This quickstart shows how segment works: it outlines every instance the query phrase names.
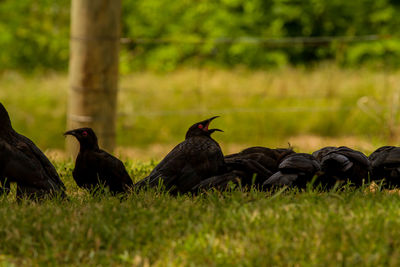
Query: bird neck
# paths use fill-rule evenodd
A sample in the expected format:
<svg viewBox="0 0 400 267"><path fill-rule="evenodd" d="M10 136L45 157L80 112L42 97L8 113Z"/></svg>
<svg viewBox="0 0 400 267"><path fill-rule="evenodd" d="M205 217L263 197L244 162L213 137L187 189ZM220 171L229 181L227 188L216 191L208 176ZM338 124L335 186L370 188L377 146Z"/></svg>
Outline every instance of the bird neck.
<svg viewBox="0 0 400 267"><path fill-rule="evenodd" d="M3 117L0 116L0 132L9 132L13 131L13 130L10 119L9 119L8 115Z"/></svg>
<svg viewBox="0 0 400 267"><path fill-rule="evenodd" d="M80 150L81 152L88 151L94 151L99 150L99 148L98 143L81 143L80 146Z"/></svg>
<svg viewBox="0 0 400 267"><path fill-rule="evenodd" d="M4 125L1 125L0 128L0 137L7 140L8 139L12 138L16 133L14 129L10 126L11 127L4 127Z"/></svg>
<svg viewBox="0 0 400 267"><path fill-rule="evenodd" d="M12 129L11 122L9 115L7 111L4 106L0 103L0 130L3 129Z"/></svg>
<svg viewBox="0 0 400 267"><path fill-rule="evenodd" d="M187 132L185 138L186 139L194 137L202 137L211 138L211 135L205 132Z"/></svg>

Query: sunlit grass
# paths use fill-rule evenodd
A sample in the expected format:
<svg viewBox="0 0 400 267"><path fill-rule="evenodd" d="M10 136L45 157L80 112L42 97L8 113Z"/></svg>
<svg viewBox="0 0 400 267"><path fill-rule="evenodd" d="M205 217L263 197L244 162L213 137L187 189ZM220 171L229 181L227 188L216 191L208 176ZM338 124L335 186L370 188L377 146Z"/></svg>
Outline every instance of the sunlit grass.
<svg viewBox="0 0 400 267"><path fill-rule="evenodd" d="M323 193L316 191L298 192L294 190L275 195L270 192L242 192L238 189L228 193L211 192L198 196L183 196L173 197L157 191L133 192L124 201L112 196L93 197L77 187L71 176L73 162L65 160L61 152L64 142L66 100L68 85L66 74L53 74L37 77L22 76L15 73L4 73L0 79L0 99L7 107L17 130L33 139L50 156L67 188L69 201L17 202L13 196L0 197L0 263L5 266L69 265L100 266L161 266L174 265L227 266L300 265L335 266L339 265L360 266L399 266L400 245L400 194L362 189ZM299 151L310 151L329 144L351 146L370 153L377 145L394 144L398 141L398 114L400 73L368 70L342 70L329 65L314 70L290 69L251 72L247 70L182 70L166 74L143 72L121 77L118 113L118 149L115 154L122 156L129 173L136 182L147 175L156 163L147 159L159 159L176 143L182 140L187 127L195 121L213 115L222 115L213 125L226 131L215 135L226 153L236 151L249 145L284 146L289 142Z"/></svg>
<svg viewBox="0 0 400 267"><path fill-rule="evenodd" d="M349 189L338 192L305 192L287 191L271 197L271 192L242 192L238 190L224 194L213 192L199 196L174 196L154 191L132 193L123 201L111 196L93 197L77 187L71 176L73 164L58 153L64 144L65 116L68 81L66 74L54 74L37 77L28 77L13 73L4 73L0 79L0 99L7 107L17 130L31 138L43 149L50 148L52 152L47 151L66 185L69 202L47 201L41 203L17 202L13 196L0 197L0 263L5 266L67 265L104 266L156 265L247 266L280 265L286 266L299 265L335 266L340 265L376 266L380 265L399 266L400 248L400 197L398 193ZM123 157L129 173L136 182L146 176L156 163L147 159L159 159L176 143L182 140L187 127L195 121L213 115L222 115L213 125L226 131L215 135L226 153L236 151L249 145L286 146L288 141L299 151L310 151L328 144L353 146L369 153L378 145L398 142L398 105L400 73L368 70L342 70L328 65L314 70L288 69L255 72L238 69L233 71L213 70L182 70L166 74L143 72L121 77L118 113L118 149L115 154Z"/></svg>
<svg viewBox="0 0 400 267"><path fill-rule="evenodd" d="M397 144L399 137L399 121L400 73L393 71L361 69L340 69L332 65L322 65L315 69L286 68L278 70L252 71L244 69L226 70L202 69L184 69L169 73L138 72L121 77L118 111L118 123L117 142L119 146L125 148L118 151L139 151L132 154L144 154L146 159L150 157L146 151L160 150L156 157L170 149L172 145L182 140L186 130L193 122L215 115L221 115L221 118L213 122L214 126L223 129L225 133L216 133L215 137L227 152L250 145L285 146L289 142L294 146L309 152L321 146L341 142L369 153L377 146L385 144ZM32 77L11 73L4 73L0 78L0 99L7 106L16 129L33 139L42 148L63 149L64 139L61 134L65 129L65 118L68 83L67 74L52 74Z"/></svg>
<svg viewBox="0 0 400 267"><path fill-rule="evenodd" d="M216 266L309 265L332 266L342 265L373 266L382 265L397 266L400 253L400 242L397 237L400 233L400 195L364 189L327 192L290 190L276 194L256 191L244 192L236 190L226 193L211 192L198 196L183 196L173 197L158 191L144 191L132 193L124 200L108 195L101 197L92 197L86 192L77 188L71 177L73 164L69 162L57 162L56 167L67 187L68 201L49 200L39 203L23 202L18 204L13 197L0 197L0 262L5 265L26 266L49 265L124 266L153 264L157 266L176 265ZM155 163L125 162L130 174L137 180L147 175Z"/></svg>

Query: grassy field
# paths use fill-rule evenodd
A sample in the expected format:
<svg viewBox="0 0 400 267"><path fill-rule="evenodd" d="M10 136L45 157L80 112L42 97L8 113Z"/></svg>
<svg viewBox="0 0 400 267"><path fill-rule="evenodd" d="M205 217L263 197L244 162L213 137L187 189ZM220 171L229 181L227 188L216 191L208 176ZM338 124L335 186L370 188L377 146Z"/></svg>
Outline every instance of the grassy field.
<svg viewBox="0 0 400 267"><path fill-rule="evenodd" d="M285 147L289 141L297 150L310 151L329 144L341 144L348 145L368 153L383 144L397 144L399 140L400 73L395 71L360 69L340 69L332 65L322 65L313 69L288 68L268 71L254 71L239 69L230 71L207 69L186 69L168 73L139 72L121 77L118 111L118 136L119 154L146 160L153 158L158 159L175 144L183 139L186 129L194 122L215 115L222 116L212 124L222 129L226 132L215 136L226 152L231 152L250 145L262 145L274 147ZM65 129L68 82L67 74L51 74L35 76L27 76L16 73L3 73L0 77L0 99L7 106L16 129L30 137L43 149L62 150L64 143L62 133Z"/></svg>
<svg viewBox="0 0 400 267"><path fill-rule="evenodd" d="M238 190L223 194L214 192L198 196L186 196L172 197L164 193L154 191L133 193L123 202L113 196L93 197L77 188L71 177L73 163L63 157L62 149L64 142L66 99L68 84L66 74L51 74L31 77L14 73L3 73L0 77L0 98L9 110L15 128L32 139L49 154L67 187L70 200L65 202L53 200L42 203L16 202L14 196L0 197L0 265L5 266L79 265L88 266L176 266L258 266L272 265L295 266L375 266L379 265L398 266L400 253L400 195L387 192L371 192L367 189L326 192L308 191L304 192L288 191L273 194L269 192L242 192ZM188 126L194 122L212 115L222 115L213 125L226 131L215 135L226 154L251 145L286 146L289 141L296 150L310 152L325 145L348 145L368 153L383 144L397 144L399 137L398 118L400 73L391 71L345 70L328 65L311 70L287 69L268 71L187 69L165 74L145 72L121 77L118 113L118 155L123 157L129 173L137 181L150 172L156 161L182 139Z"/></svg>
<svg viewBox="0 0 400 267"><path fill-rule="evenodd" d="M123 201L111 196L92 197L84 191L78 189L71 178L72 164L59 162L57 168L66 184L71 201L61 202L53 200L38 204L26 202L16 203L12 196L0 198L0 261L3 266L81 265L88 266L183 266L311 266L336 266L340 265L357 266L375 266L380 265L399 266L400 249L400 195L386 192L371 192L365 189L323 193L315 191L302 192L290 191L272 194L268 192L242 192L238 189L224 194L213 192L198 196L183 196L173 197L157 191L132 193ZM138 180L151 170L152 164L136 162L125 162L131 175Z"/></svg>

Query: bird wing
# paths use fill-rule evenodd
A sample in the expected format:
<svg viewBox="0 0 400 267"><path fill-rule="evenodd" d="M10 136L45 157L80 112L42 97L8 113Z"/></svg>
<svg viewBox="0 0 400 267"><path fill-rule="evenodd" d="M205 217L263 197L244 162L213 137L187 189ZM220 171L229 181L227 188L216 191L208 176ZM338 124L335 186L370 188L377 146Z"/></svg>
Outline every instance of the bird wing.
<svg viewBox="0 0 400 267"><path fill-rule="evenodd" d="M98 161L99 165L99 177L112 187L114 186L119 188L122 190L127 189L133 185L132 180L125 168L124 164L120 160L103 150L100 150L95 152L94 158Z"/></svg>
<svg viewBox="0 0 400 267"><path fill-rule="evenodd" d="M337 149L337 153L341 154L345 156L351 161L365 167L369 169L370 167L370 162L367 156L362 153L362 152L351 149L347 147L342 146Z"/></svg>
<svg viewBox="0 0 400 267"><path fill-rule="evenodd" d="M241 179L242 173L239 171L234 170L234 171L229 172L221 175L211 177L204 180L199 183L193 187L192 191L208 190L212 188L221 189L219 190L224 190L228 189L228 187L229 183L238 184L239 184Z"/></svg>
<svg viewBox="0 0 400 267"><path fill-rule="evenodd" d="M313 152L312 155L313 156L319 161L321 162L323 157L327 155L329 153L336 150L337 148L338 147L329 146L327 147L325 147Z"/></svg>
<svg viewBox="0 0 400 267"><path fill-rule="evenodd" d="M237 154L232 154L224 157L225 161L228 166L228 168L233 164L234 164L239 161L239 162L243 160L250 160L255 161L263 167L269 170L274 172L277 170L278 164L276 159L269 156L263 153L255 152L254 153L244 154L239 153Z"/></svg>
<svg viewBox="0 0 400 267"><path fill-rule="evenodd" d="M385 165L393 166L394 165L400 165L400 148L398 147L396 147L391 150L390 150L385 159L384 162Z"/></svg>
<svg viewBox="0 0 400 267"><path fill-rule="evenodd" d="M193 145L188 147L194 148L192 149L187 149L187 153L189 156L189 160L186 161L186 164L190 164L195 170L198 174L205 178L216 175L221 174L226 171L226 167L223 154L219 145L212 139L203 137L203 138L194 138L191 141ZM201 139L197 141L196 139Z"/></svg>
<svg viewBox="0 0 400 267"><path fill-rule="evenodd" d="M250 147L245 149L238 153L225 156L225 158L241 157L245 156L249 156L259 154L261 154L270 159L272 159L276 161L289 154L295 153L292 149L288 148L289 149L283 148L273 149L265 147L257 146L253 147Z"/></svg>
<svg viewBox="0 0 400 267"><path fill-rule="evenodd" d="M15 147L3 142L1 144L1 158L7 158L7 160L3 162L2 171L2 176L10 180L8 181L17 182L21 187L28 186L34 188L38 190L46 190L46 191L59 189L58 185L51 180L46 177L42 167L34 157L32 161L32 154L27 152L31 151L26 144L22 143Z"/></svg>
<svg viewBox="0 0 400 267"><path fill-rule="evenodd" d="M250 155L245 155L245 157L239 158L235 158L225 159L226 165L229 170L235 170L241 172L242 184L251 184L253 183L257 185L261 184L273 174L276 170L276 165L271 173L270 169L266 168L256 160L252 159L252 157L246 157ZM265 155L264 154L256 153L261 155L264 159ZM251 154L254 155L256 154Z"/></svg>
<svg viewBox="0 0 400 267"><path fill-rule="evenodd" d="M274 149L268 148L266 147L257 146L253 147L250 147L245 149L240 152L240 154L247 154L260 153L271 156L275 154Z"/></svg>
<svg viewBox="0 0 400 267"><path fill-rule="evenodd" d="M400 157L400 153L398 148L397 147L391 146L384 146L377 149L373 152L370 154L368 158L371 164L371 175L374 180L377 179L387 178L387 179L391 177L392 171L387 169L387 158L390 156L389 161L393 166L400 165L398 157ZM395 178L398 175L394 175ZM393 153L391 152L394 151Z"/></svg>
<svg viewBox="0 0 400 267"><path fill-rule="evenodd" d="M184 149L184 143L182 142L173 148L164 158L152 171L147 177L137 183L136 185L141 186L147 184L150 186L157 186L159 182L158 180L161 178L165 179L164 183L170 179L172 179L177 175L177 170L182 169L185 163L185 154L183 153ZM173 163L173 166L170 165Z"/></svg>
<svg viewBox="0 0 400 267"><path fill-rule="evenodd" d="M354 164L353 163L349 158L344 155L337 153L328 153L330 154L324 156L321 161L321 165L323 170L328 172L331 171L336 172L340 171L341 172L345 172L349 170Z"/></svg>
<svg viewBox="0 0 400 267"><path fill-rule="evenodd" d="M281 186L285 185L289 186L293 184L296 179L298 179L298 174L285 174L280 171L279 171L274 174L268 179L264 182L263 186L269 187L274 186Z"/></svg>
<svg viewBox="0 0 400 267"><path fill-rule="evenodd" d="M136 185L141 186L147 184L150 186L157 186L159 183L160 178L164 186L168 189L175 187L177 191L184 192L192 189L200 181L212 176L220 174L225 170L225 164L222 152L218 144L210 138L194 137L185 140L172 149L167 155L154 169L149 176L145 178Z"/></svg>
<svg viewBox="0 0 400 267"><path fill-rule="evenodd" d="M55 168L49 160L39 148L28 138L24 136L17 133L17 137L18 139L16 147L25 154L32 159L35 159L42 168L45 176L59 189L65 191L65 186L61 180Z"/></svg>
<svg viewBox="0 0 400 267"><path fill-rule="evenodd" d="M278 169L284 173L295 171L296 172L302 172L311 174L315 172L320 170L320 165L312 155L301 153L297 153L288 156L281 162Z"/></svg>
<svg viewBox="0 0 400 267"><path fill-rule="evenodd" d="M183 151L185 156L179 159L179 160L183 159L183 162L179 162L182 167L175 176L171 176L167 183L171 183L176 189L171 190L171 193L180 192L188 192L192 190L192 188L203 180L211 176L222 174L222 167L225 163L220 148L211 142L193 143L195 142L187 142Z"/></svg>
<svg viewBox="0 0 400 267"><path fill-rule="evenodd" d="M377 149L368 156L370 157L368 157L373 166L378 166L384 163L386 159L391 152L391 151L396 149L396 147L392 146L384 146Z"/></svg>

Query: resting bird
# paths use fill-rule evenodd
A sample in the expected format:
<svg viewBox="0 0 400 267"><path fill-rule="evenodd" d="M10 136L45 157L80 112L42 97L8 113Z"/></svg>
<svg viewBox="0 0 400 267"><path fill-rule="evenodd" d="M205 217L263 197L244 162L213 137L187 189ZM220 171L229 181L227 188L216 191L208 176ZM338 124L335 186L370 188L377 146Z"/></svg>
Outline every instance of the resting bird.
<svg viewBox="0 0 400 267"><path fill-rule="evenodd" d="M246 175L246 173L242 171L234 170L232 170L227 172L220 175L210 177L202 181L194 186L191 191L194 193L207 190L214 189L222 191L229 190L230 188L230 184L237 186L237 185L242 184L242 181Z"/></svg>
<svg viewBox="0 0 400 267"><path fill-rule="evenodd" d="M65 197L65 187L53 165L43 153L31 140L15 131L12 127L9 115L4 106L0 102L0 179L4 187L3 192L9 192L10 187L10 183L17 183L17 198L20 199L25 197L31 199L40 198L48 195L51 196L58 194L62 197Z"/></svg>
<svg viewBox="0 0 400 267"><path fill-rule="evenodd" d="M207 190L213 188L221 190L229 189L228 185L231 183L242 186L248 189L251 185L257 187L261 185L259 181L264 181L273 174L269 170L265 168L256 161L252 159L230 159L226 161L227 170L225 173L205 179L198 184L194 186L192 191L195 192L201 190Z"/></svg>
<svg viewBox="0 0 400 267"><path fill-rule="evenodd" d="M371 169L370 163L367 157L362 153L344 146L340 147L326 147L314 152L313 155L320 163L323 174L321 180L328 188L334 186L336 182L348 180L356 186L360 186L363 184L363 180L368 181L368 174Z"/></svg>
<svg viewBox="0 0 400 267"><path fill-rule="evenodd" d="M294 153L296 154L291 154L285 157L279 165L278 168L279 171L274 174L268 179L263 184L264 188L270 188L274 186L282 186L284 185L292 187L305 188L307 183L311 182L314 176L319 174L321 168L318 162L312 155L304 153Z"/></svg>
<svg viewBox="0 0 400 267"><path fill-rule="evenodd" d="M75 167L73 171L73 177L78 186L85 189L92 190L101 185L107 186L112 194L127 192L133 185L133 183L123 164L120 160L99 148L97 137L94 131L90 128L78 128L80 129L71 130L64 133L64 135L72 135L80 142L80 150L76 160Z"/></svg>
<svg viewBox="0 0 400 267"><path fill-rule="evenodd" d="M160 183L172 194L189 192L196 185L207 178L212 176L219 175L226 172L226 163L225 165L223 154L219 145L215 140L211 138L211 134L217 131L223 131L219 129L209 129L209 123L218 116L196 123L189 128L186 134L185 140L172 149L166 156L153 170L150 175L137 183L136 186L141 187L148 185L150 187L157 187Z"/></svg>
<svg viewBox="0 0 400 267"><path fill-rule="evenodd" d="M194 190L205 190L213 188L220 190L229 189L229 183L238 184L245 187L253 186L257 187L262 185L272 174L278 171L278 166L281 160L287 155L295 153L292 149L272 149L264 147L252 147L245 149L238 153L228 155L224 156L228 171L221 175L210 177L194 187Z"/></svg>
<svg viewBox="0 0 400 267"><path fill-rule="evenodd" d="M238 153L227 155L225 156L225 160L228 165L232 162L234 162L237 160L251 160L250 162L254 161L266 169L272 174L278 171L278 166L282 159L288 155L295 153L291 148L286 149L286 148L271 149L271 148L256 146L257 147L252 147L245 149ZM257 176L255 182L260 185L264 182L267 177ZM251 168L248 169L251 170Z"/></svg>
<svg viewBox="0 0 400 267"><path fill-rule="evenodd" d="M384 187L400 187L400 147L390 146L384 146L379 148L369 155L369 159L371 163L372 169L371 176L372 180L380 180L385 179Z"/></svg>

